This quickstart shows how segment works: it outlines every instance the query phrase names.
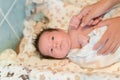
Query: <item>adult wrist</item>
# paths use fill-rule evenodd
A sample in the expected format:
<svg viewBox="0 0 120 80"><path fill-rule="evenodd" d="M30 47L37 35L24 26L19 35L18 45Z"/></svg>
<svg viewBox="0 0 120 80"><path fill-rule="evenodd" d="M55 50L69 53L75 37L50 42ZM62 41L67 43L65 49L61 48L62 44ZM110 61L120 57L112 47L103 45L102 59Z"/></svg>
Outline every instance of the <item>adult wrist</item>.
<svg viewBox="0 0 120 80"><path fill-rule="evenodd" d="M108 9L108 11L112 9L113 7L119 3L120 3L120 0L101 0L100 2L103 4L105 4L107 9L106 12Z"/></svg>
<svg viewBox="0 0 120 80"><path fill-rule="evenodd" d="M120 0L107 0L105 1L109 2L110 6L112 7L119 3L120 3Z"/></svg>

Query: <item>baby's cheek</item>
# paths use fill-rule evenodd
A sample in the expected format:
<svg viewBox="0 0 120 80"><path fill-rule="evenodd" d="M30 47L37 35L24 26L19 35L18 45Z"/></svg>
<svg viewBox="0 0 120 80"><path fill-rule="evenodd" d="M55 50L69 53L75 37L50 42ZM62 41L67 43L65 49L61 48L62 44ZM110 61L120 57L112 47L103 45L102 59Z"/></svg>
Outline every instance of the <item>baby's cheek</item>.
<svg viewBox="0 0 120 80"><path fill-rule="evenodd" d="M55 55L56 58L65 58L66 57L66 53L65 53L61 51L61 52Z"/></svg>

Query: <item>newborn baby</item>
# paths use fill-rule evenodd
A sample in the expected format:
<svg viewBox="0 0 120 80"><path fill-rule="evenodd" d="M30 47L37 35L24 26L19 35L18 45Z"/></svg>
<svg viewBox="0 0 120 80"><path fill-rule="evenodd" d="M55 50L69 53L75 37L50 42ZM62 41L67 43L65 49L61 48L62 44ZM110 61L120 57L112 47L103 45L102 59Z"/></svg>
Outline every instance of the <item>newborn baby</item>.
<svg viewBox="0 0 120 80"><path fill-rule="evenodd" d="M46 29L42 31L38 37L37 45L38 49L42 55L47 56L49 56L55 58L65 58L68 54L71 49L77 49L75 48L79 49L83 47L82 46L86 45L88 43L89 37L86 35L94 28L91 28L85 31L83 31L79 28L80 29L73 30L69 28L68 32L63 31L65 30L60 29L56 28L58 29Z"/></svg>
<svg viewBox="0 0 120 80"><path fill-rule="evenodd" d="M82 67L95 68L99 68L108 66L118 61L120 56L119 51L120 53L120 49L117 50L114 54L104 55L97 55L97 51L95 51L92 49L95 44L100 38L105 31L107 27L96 28L94 31L92 27L85 30L83 30L80 28L72 30L71 27L68 29L68 32L63 31L65 30L59 29L46 29L41 32L36 41L36 46L42 55L46 57L59 58L63 58L67 57L74 62L78 64Z"/></svg>

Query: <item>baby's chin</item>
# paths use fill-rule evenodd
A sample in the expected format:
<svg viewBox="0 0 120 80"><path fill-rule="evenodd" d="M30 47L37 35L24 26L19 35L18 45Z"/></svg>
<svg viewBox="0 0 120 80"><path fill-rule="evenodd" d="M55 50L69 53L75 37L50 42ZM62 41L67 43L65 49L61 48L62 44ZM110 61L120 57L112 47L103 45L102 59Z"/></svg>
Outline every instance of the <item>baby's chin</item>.
<svg viewBox="0 0 120 80"><path fill-rule="evenodd" d="M53 57L59 59L67 58L65 57L69 54L67 53L62 55L56 56Z"/></svg>
<svg viewBox="0 0 120 80"><path fill-rule="evenodd" d="M58 56L60 57L56 56L54 58L58 59L62 59L66 57L67 56Z"/></svg>

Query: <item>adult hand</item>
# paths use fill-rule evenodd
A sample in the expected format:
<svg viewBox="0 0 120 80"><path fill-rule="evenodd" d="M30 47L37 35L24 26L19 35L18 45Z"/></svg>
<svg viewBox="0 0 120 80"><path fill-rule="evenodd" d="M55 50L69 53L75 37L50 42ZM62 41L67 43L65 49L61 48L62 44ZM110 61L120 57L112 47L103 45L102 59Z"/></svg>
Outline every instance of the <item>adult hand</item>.
<svg viewBox="0 0 120 80"><path fill-rule="evenodd" d="M82 9L80 13L77 15L73 16L70 22L70 27L74 28L78 28L80 26L81 27L85 27L87 25L95 25L102 20L102 18L106 12L108 12L116 3L117 5L117 0L102 0L94 4L88 6Z"/></svg>
<svg viewBox="0 0 120 80"><path fill-rule="evenodd" d="M96 49L100 49L98 51L98 54L102 54L113 53L118 49L119 46L120 48L120 17L115 17L117 18L113 18L102 21L96 26L94 27L108 26L107 30L106 31L102 37L97 43L94 47L95 51ZM102 47L102 48L99 47L103 46Z"/></svg>

